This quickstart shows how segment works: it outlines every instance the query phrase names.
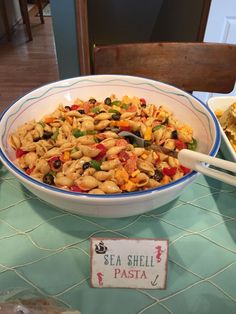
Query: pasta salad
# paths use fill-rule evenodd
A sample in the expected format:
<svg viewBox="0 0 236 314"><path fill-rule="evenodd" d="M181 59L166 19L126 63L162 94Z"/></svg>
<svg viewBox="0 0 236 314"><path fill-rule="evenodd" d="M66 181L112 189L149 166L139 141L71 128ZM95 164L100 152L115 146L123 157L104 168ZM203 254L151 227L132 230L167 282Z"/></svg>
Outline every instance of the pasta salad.
<svg viewBox="0 0 236 314"><path fill-rule="evenodd" d="M219 119L220 125L221 125L235 152L236 152L236 102L234 103L232 103L223 113L221 110L217 110L215 113L218 119Z"/></svg>
<svg viewBox="0 0 236 314"><path fill-rule="evenodd" d="M159 145L174 151L178 151L184 148L195 150L197 146L197 142L193 135L193 131L191 127L178 121L165 106L148 103L142 98L125 96L119 100L114 94L101 101L91 98L85 101L76 99L71 107L60 103L55 111L38 121L34 120L27 122L10 135L9 142L15 151L16 156L15 163L19 168L31 177L50 185L76 192L95 194L114 194L145 190L161 186L178 179L191 171L179 163L178 159L150 149L139 147L132 138L122 138L117 134L121 131L129 131L143 138L148 142Z"/></svg>

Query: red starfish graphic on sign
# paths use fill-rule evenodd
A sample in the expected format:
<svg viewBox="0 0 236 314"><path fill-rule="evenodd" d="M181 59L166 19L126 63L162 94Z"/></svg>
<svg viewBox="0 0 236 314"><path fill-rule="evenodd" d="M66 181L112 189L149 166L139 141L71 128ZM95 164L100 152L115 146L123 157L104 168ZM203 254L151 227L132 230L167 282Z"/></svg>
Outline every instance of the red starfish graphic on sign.
<svg viewBox="0 0 236 314"><path fill-rule="evenodd" d="M104 277L103 273L99 272L97 274L98 282L99 286L103 286L103 275Z"/></svg>

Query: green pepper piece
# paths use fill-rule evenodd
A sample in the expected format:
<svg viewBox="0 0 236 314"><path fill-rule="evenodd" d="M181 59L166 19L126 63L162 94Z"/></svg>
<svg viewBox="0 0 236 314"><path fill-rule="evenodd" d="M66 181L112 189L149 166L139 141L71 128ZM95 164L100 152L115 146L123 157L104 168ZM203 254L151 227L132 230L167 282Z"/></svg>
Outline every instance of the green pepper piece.
<svg viewBox="0 0 236 314"><path fill-rule="evenodd" d="M73 137L74 136L77 138L85 135L85 132L79 130L79 129L76 129L72 130Z"/></svg>
<svg viewBox="0 0 236 314"><path fill-rule="evenodd" d="M58 127L51 137L52 140L56 141L57 138L59 134L59 129Z"/></svg>
<svg viewBox="0 0 236 314"><path fill-rule="evenodd" d="M192 138L192 142L191 142L187 144L187 148L190 150L196 151L197 147L197 140L194 138Z"/></svg>
<svg viewBox="0 0 236 314"><path fill-rule="evenodd" d="M92 167L98 171L101 170L100 165L100 163L99 162L95 160L91 160L90 163L91 167Z"/></svg>
<svg viewBox="0 0 236 314"><path fill-rule="evenodd" d="M129 104L123 104L122 103L121 108L127 110L129 108Z"/></svg>
<svg viewBox="0 0 236 314"><path fill-rule="evenodd" d="M120 114L121 113L117 110L113 109L108 109L110 110L107 112L112 113Z"/></svg>
<svg viewBox="0 0 236 314"><path fill-rule="evenodd" d="M97 105L96 107L94 107L90 110L94 113L98 113L100 110L100 109Z"/></svg>
<svg viewBox="0 0 236 314"><path fill-rule="evenodd" d="M116 105L114 106L120 106L121 105L121 101L115 100L117 101L112 101L111 103L111 107L112 106Z"/></svg>
<svg viewBox="0 0 236 314"><path fill-rule="evenodd" d="M44 128L46 124L42 121L39 121L38 124L39 124Z"/></svg>
<svg viewBox="0 0 236 314"><path fill-rule="evenodd" d="M94 130L89 130L85 132L87 135L93 135L98 133L98 131Z"/></svg>
<svg viewBox="0 0 236 314"><path fill-rule="evenodd" d="M79 148L75 147L71 150L71 154L73 154L77 152L79 150L77 149Z"/></svg>
<svg viewBox="0 0 236 314"><path fill-rule="evenodd" d="M163 127L163 125L157 125L151 130L154 132Z"/></svg>

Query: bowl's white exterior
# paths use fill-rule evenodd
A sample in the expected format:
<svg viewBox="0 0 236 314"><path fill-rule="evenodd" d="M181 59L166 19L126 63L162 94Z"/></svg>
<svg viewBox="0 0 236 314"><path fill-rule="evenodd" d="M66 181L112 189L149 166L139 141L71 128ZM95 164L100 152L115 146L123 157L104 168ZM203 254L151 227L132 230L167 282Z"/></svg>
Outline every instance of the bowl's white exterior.
<svg viewBox="0 0 236 314"><path fill-rule="evenodd" d="M30 191L41 199L52 205L70 212L87 216L103 217L110 218L126 217L128 216L141 214L166 204L177 198L183 191L195 178L196 174L189 179L163 190L155 191L149 193L145 195L138 195L126 197L120 197L116 199L110 198L87 197L80 197L77 195L72 195L59 193L55 194L46 188L40 188L36 185L24 179L20 176L16 175L23 185Z"/></svg>
<svg viewBox="0 0 236 314"><path fill-rule="evenodd" d="M147 191L115 195L92 195L68 192L55 188L48 188L48 186L29 177L17 169L12 162L14 158L14 152L8 143L7 139L10 133L25 122L34 118L37 120L42 116L51 112L62 102L65 105L71 105L74 99L78 97L85 100L91 97L102 99L114 93L119 97L126 95L141 97L152 103L165 106L176 115L179 120L190 124L199 143L198 148L199 151L213 156L217 153L220 143L220 135L218 123L211 111L192 96L172 86L151 80L127 76L102 75L98 76L93 76L74 78L49 84L33 91L15 102L3 115L0 122L0 158L5 165L22 183L29 190L43 200L55 206L75 213L89 216L106 217L122 217L140 214L159 207L171 201L179 196L185 188L196 178L197 174L193 172L181 179L162 187Z"/></svg>

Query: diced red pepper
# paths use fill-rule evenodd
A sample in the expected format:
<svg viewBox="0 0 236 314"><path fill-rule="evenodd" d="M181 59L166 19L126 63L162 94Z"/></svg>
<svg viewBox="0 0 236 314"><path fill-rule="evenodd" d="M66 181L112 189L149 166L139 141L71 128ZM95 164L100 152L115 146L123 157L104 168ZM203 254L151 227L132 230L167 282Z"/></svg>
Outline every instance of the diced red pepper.
<svg viewBox="0 0 236 314"><path fill-rule="evenodd" d="M71 110L78 110L79 109L79 105L74 104L71 106Z"/></svg>
<svg viewBox="0 0 236 314"><path fill-rule="evenodd" d="M100 143L96 145L96 149L97 147L100 151L99 153L94 159L97 161L101 160L106 154L106 147L102 144Z"/></svg>
<svg viewBox="0 0 236 314"><path fill-rule="evenodd" d="M31 167L33 168L28 168L26 171L27 174L30 175L32 173L35 168L36 167Z"/></svg>
<svg viewBox="0 0 236 314"><path fill-rule="evenodd" d="M191 171L192 170L184 166L180 165L180 168L181 170L184 174L185 175Z"/></svg>
<svg viewBox="0 0 236 314"><path fill-rule="evenodd" d="M169 167L164 167L162 170L163 174L171 177L175 175L177 171L177 167L171 167L167 168Z"/></svg>
<svg viewBox="0 0 236 314"><path fill-rule="evenodd" d="M100 143L96 145L96 149L97 148L101 150L106 150L106 147L101 143Z"/></svg>
<svg viewBox="0 0 236 314"><path fill-rule="evenodd" d="M119 127L121 131L126 131L130 132L131 130L131 126L129 125L125 126L121 126Z"/></svg>
<svg viewBox="0 0 236 314"><path fill-rule="evenodd" d="M175 140L175 145L178 150L179 150L187 148L187 146L183 141L179 140Z"/></svg>
<svg viewBox="0 0 236 314"><path fill-rule="evenodd" d="M70 188L71 191L75 192L79 192L84 193L85 191L80 188L76 185L72 185Z"/></svg>
<svg viewBox="0 0 236 314"><path fill-rule="evenodd" d="M146 100L144 98L140 98L140 104L142 105L146 105Z"/></svg>
<svg viewBox="0 0 236 314"><path fill-rule="evenodd" d="M21 148L17 148L15 154L16 154L16 158L20 158L22 156L27 153L27 151L23 151Z"/></svg>

